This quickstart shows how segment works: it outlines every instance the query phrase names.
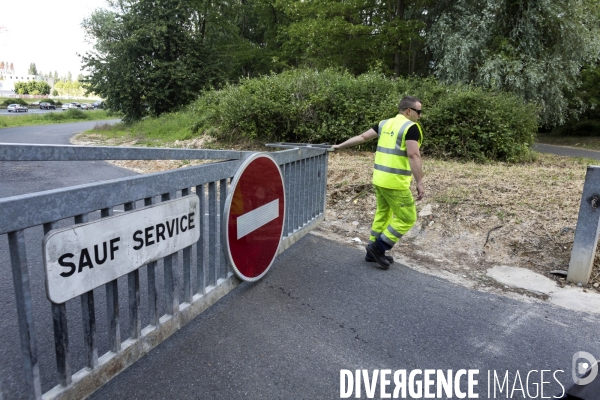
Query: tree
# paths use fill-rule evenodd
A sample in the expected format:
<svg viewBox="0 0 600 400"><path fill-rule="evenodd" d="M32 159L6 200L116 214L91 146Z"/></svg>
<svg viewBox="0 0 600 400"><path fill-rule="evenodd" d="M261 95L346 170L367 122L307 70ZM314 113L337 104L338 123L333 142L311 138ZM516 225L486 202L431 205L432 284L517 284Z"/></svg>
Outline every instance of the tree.
<svg viewBox="0 0 600 400"><path fill-rule="evenodd" d="M79 81L59 81L55 83L54 87L61 95L78 96L83 96L86 92L86 90Z"/></svg>
<svg viewBox="0 0 600 400"><path fill-rule="evenodd" d="M30 81L26 82L14 82L15 91L19 94L30 94L35 95L39 94L48 95L50 92L50 86L47 82L39 81Z"/></svg>
<svg viewBox="0 0 600 400"><path fill-rule="evenodd" d="M95 40L94 50L85 54L82 58L84 66L90 73L85 80L89 92L93 92L105 98L107 107L124 113L124 121L138 120L149 113L156 116L176 109L196 98L201 89L210 84L221 72L214 60L220 56L211 50L207 26L210 22L211 9L207 9L213 2L194 0L123 0L113 3L114 10L97 10L82 24L88 35Z"/></svg>
<svg viewBox="0 0 600 400"><path fill-rule="evenodd" d="M31 63L28 70L28 75L37 75L38 73L35 63Z"/></svg>
<svg viewBox="0 0 600 400"><path fill-rule="evenodd" d="M428 14L430 24L427 33L427 44L433 55L435 72L442 81L453 83L471 83L487 88L512 92L539 106L543 125L550 126L563 123L566 117L579 110L570 109L565 95L577 88L581 67L599 58L600 50L596 0L440 0L431 7Z"/></svg>
<svg viewBox="0 0 600 400"><path fill-rule="evenodd" d="M284 42L284 35L279 33L285 32L290 22L279 0L243 0L230 3L232 6L225 18L234 25L228 26L227 37L222 33L222 38L228 41L223 43L225 51L220 53L229 55L226 64L232 67L228 69L228 79L235 82L241 77L254 77L274 72L279 72L290 67L289 61L282 52L282 46Z"/></svg>
<svg viewBox="0 0 600 400"><path fill-rule="evenodd" d="M15 82L14 84L15 92L18 94L26 94L30 93L28 91L27 83L25 82Z"/></svg>
<svg viewBox="0 0 600 400"><path fill-rule="evenodd" d="M32 94L37 94L32 92L36 91L38 95L39 94L46 95L50 94L51 87L50 86L47 82L43 81L31 81L30 84L33 89L29 92Z"/></svg>
<svg viewBox="0 0 600 400"><path fill-rule="evenodd" d="M398 76L402 74L408 75L415 72L417 50L423 41L420 31L424 28L424 23L420 19L420 14L427 1L421 0L350 0L341 2L328 0L300 1L295 0L281 0L280 3L291 21L290 26L279 31L287 39L284 45L290 59L295 55L300 55L299 62L320 68L329 67L342 67L356 74L363 73L379 63L386 72L391 72Z"/></svg>

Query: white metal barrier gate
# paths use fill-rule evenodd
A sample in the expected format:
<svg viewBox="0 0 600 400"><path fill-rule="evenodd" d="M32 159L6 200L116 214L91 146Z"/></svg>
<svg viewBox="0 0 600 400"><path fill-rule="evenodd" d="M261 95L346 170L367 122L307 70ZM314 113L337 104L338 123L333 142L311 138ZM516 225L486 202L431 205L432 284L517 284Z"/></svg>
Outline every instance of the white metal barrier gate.
<svg viewBox="0 0 600 400"><path fill-rule="evenodd" d="M84 398L159 344L240 283L226 263L219 233L222 214L229 182L244 159L255 153L235 151L0 144L0 161L168 160L197 159L227 160L164 172L130 177L0 199L0 235L7 237L10 260L0 260L2 266L11 267L17 313L16 321L2 321L18 326L20 349L22 364L5 369L0 376L6 398ZM41 244L36 248L26 247L26 236L41 237L54 229L68 227L109 217L116 212L124 214L162 202L193 194L199 195L200 211L198 222L201 234L197 243L144 266L106 284L61 304L50 303L40 291L32 293L30 282L32 276L41 274ZM279 165L285 182L286 207L283 238L279 249L280 253L324 220L327 167L327 153L324 148L296 147L269 153ZM33 304L49 304L51 316ZM6 389L8 381L20 388L18 393ZM120 304L125 303L128 316L120 316Z"/></svg>

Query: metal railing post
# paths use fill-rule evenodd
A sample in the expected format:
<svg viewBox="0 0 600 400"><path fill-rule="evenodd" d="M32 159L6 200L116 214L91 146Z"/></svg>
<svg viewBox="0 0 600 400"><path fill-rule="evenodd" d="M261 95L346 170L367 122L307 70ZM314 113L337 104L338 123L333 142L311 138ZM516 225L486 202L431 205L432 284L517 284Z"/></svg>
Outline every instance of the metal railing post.
<svg viewBox="0 0 600 400"><path fill-rule="evenodd" d="M225 250L224 245L221 233L222 225L220 222L218 225L219 234L217 235L219 244L218 243L219 251L218 249L219 259L219 268L220 272L218 277L223 279L227 278L228 272L228 265L225 259ZM224 210L226 201L227 193L227 179L222 179L219 183L219 211L221 219L224 214Z"/></svg>
<svg viewBox="0 0 600 400"><path fill-rule="evenodd" d="M200 200L200 214L197 221L200 227L200 238L196 246L196 257L197 289L197 293L202 295L206 294L205 289L207 284L204 257L204 252L206 233L206 208L205 185L201 183L201 185L196 186L196 194Z"/></svg>
<svg viewBox="0 0 600 400"><path fill-rule="evenodd" d="M183 280L184 298L184 302L191 304L193 294L191 274L191 257L192 245L183 249L182 254L182 269L183 273L182 276ZM189 188L183 188L182 191L182 197L187 196L191 193ZM197 216L196 219L197 222Z"/></svg>
<svg viewBox="0 0 600 400"><path fill-rule="evenodd" d="M149 324L157 328L159 324L158 295L158 289L156 277L157 273L157 261L153 261L147 264L147 274L148 296L148 302ZM144 206L150 206L154 204L154 197L149 197L144 199Z"/></svg>
<svg viewBox="0 0 600 400"><path fill-rule="evenodd" d="M217 232L219 221L217 213L217 186L216 182L208 182L208 189L209 226L208 230L209 240L208 259L209 275L208 286L216 287L219 276L219 270L218 266L219 262L219 250L217 247Z"/></svg>
<svg viewBox="0 0 600 400"><path fill-rule="evenodd" d="M119 313L118 288L118 282L116 279L105 284L107 312L108 334L109 350L115 353L119 352L121 348ZM112 216L113 212L112 208L106 208L101 210L101 218Z"/></svg>
<svg viewBox="0 0 600 400"><path fill-rule="evenodd" d="M69 354L68 326L66 312L66 303L58 304L52 303L52 314L54 333L55 348L57 365L57 372L60 384L64 386L70 385L72 381ZM45 223L43 227L45 235L53 229L53 223Z"/></svg>
<svg viewBox="0 0 600 400"><path fill-rule="evenodd" d="M129 313L130 327L130 337L137 340L141 335L140 299L140 278L139 269L138 269L127 274L128 280ZM135 202L124 203L124 212L135 210Z"/></svg>
<svg viewBox="0 0 600 400"><path fill-rule="evenodd" d="M82 320L84 337L84 344L86 351L86 361L85 366L90 369L92 369L98 366L98 359L97 338L96 325L95 306L93 290L81 295ZM84 223L88 221L87 215L79 215L74 218L75 225L76 224Z"/></svg>
<svg viewBox="0 0 600 400"><path fill-rule="evenodd" d="M19 326L21 349L26 384L25 391L30 399L40 399L42 394L41 387L39 366L35 334L27 260L25 248L24 230L9 232L8 236L15 296Z"/></svg>
<svg viewBox="0 0 600 400"><path fill-rule="evenodd" d="M179 297L177 277L178 253L174 253L164 257L163 261L164 267L165 293L165 313L169 315L176 315L179 311ZM175 198L175 196L170 193L166 193L161 196L161 200L164 202Z"/></svg>
<svg viewBox="0 0 600 400"><path fill-rule="evenodd" d="M571 257L567 276L567 280L571 282L578 283L587 284L591 273L599 236L600 220L600 177L600 166L588 166L580 206Z"/></svg>

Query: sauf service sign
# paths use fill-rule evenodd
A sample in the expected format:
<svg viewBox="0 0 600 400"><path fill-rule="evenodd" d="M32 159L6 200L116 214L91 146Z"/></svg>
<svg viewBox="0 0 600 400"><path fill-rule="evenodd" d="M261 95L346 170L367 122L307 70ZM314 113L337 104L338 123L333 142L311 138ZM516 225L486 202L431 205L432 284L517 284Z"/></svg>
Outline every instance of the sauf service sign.
<svg viewBox="0 0 600 400"><path fill-rule="evenodd" d="M146 264L176 252L197 242L200 236L199 213L199 198L195 194L178 199L164 202L138 210L67 228L49 232L44 239L43 248L47 295L50 301L59 304L89 291L137 269Z"/></svg>

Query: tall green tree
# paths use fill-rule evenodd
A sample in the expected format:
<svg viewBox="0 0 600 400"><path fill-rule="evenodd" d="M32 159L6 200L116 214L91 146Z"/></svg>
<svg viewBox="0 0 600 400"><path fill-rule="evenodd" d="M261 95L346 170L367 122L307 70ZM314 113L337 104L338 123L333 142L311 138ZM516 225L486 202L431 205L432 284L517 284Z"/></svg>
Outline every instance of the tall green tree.
<svg viewBox="0 0 600 400"><path fill-rule="evenodd" d="M285 48L290 59L296 58L297 64L305 64L319 68L332 67L342 67L356 74L363 73L380 63L384 70L397 76L415 73L417 53L422 54L421 50L423 39L422 30L425 26L420 17L428 1L422 0L350 0L342 1L320 0L309 1L295 0L278 0L291 22L287 28L281 30L280 34L286 37Z"/></svg>
<svg viewBox="0 0 600 400"><path fill-rule="evenodd" d="M237 0L229 3L229 20L233 23L232 30L232 40L224 44L225 54L230 55L231 63L234 67L230 72L229 80L234 81L242 77L252 77L274 72L279 72L290 67L282 52L283 42L278 32L283 29L290 23L278 0Z"/></svg>
<svg viewBox="0 0 600 400"><path fill-rule="evenodd" d="M563 123L570 114L578 111L569 108L566 94L574 91L577 87L582 66L597 60L600 53L600 41L596 0L440 0L432 5L428 11L429 25L427 31L427 44L433 55L435 73L441 80L451 83L470 83L487 88L512 92L539 106L542 123L549 126Z"/></svg>
<svg viewBox="0 0 600 400"><path fill-rule="evenodd" d="M197 96L201 89L209 85L226 73L226 67L219 56L213 49L209 32L222 14L215 10L215 2L199 0L121 0L112 2L113 9L95 11L83 24L87 33L95 42L94 50L85 54L82 59L89 74L85 81L90 91L104 97L109 108L123 112L127 121L138 120L149 114L157 116L165 112L172 111L188 103ZM223 28L223 36L228 36ZM222 27L228 26L224 21Z"/></svg>
<svg viewBox="0 0 600 400"><path fill-rule="evenodd" d="M28 70L28 75L37 75L38 73L35 63L31 63Z"/></svg>

